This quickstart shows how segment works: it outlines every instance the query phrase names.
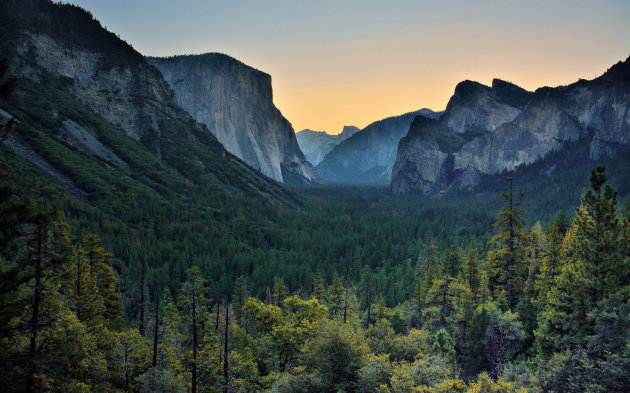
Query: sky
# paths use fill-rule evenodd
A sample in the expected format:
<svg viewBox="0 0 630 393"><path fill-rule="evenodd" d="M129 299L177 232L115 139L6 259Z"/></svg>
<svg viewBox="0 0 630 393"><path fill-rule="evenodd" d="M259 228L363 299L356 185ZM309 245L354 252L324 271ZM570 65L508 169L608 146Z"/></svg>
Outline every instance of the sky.
<svg viewBox="0 0 630 393"><path fill-rule="evenodd" d="M89 10L101 24L117 34L144 55L159 56L213 52L225 53L271 75L275 104L297 131L306 128L338 134L346 124L362 128L374 121L426 107L438 111L444 109L458 82L469 79L489 85L494 77L506 80L530 90L545 86L567 85L581 78L590 79L600 75L615 63L630 56L630 1L624 0L543 0L512 1L505 0L449 1L370 0L69 0Z"/></svg>

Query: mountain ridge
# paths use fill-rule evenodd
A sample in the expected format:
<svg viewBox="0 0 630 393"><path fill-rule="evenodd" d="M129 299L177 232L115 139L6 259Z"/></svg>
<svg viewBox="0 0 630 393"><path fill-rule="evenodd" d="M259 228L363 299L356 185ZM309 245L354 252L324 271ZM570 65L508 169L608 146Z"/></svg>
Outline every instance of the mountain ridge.
<svg viewBox="0 0 630 393"><path fill-rule="evenodd" d="M562 150L567 143L582 140L589 145L589 159L594 161L603 156L614 156L620 147L630 145L630 57L624 61L616 63L600 76L590 81L580 80L567 86L543 87L529 93L513 85L500 87L509 94L492 92L503 83L493 81L493 87L484 86L478 83L466 81L459 84L440 121L447 128L443 132L443 138L453 138L448 132L455 132L464 136L468 139L461 147L445 156L440 156L437 165L453 180L448 184L437 184L434 180L440 177L430 173L425 163L429 147L419 136L423 132L409 128L408 138L402 139L398 149L396 170L392 172L390 187L394 193L418 192L425 193L441 192L452 185L466 189L476 188L481 175L498 173L533 163L550 152ZM433 156L442 150L434 149ZM423 127L419 122L414 127ZM448 170L445 165L448 157Z"/></svg>

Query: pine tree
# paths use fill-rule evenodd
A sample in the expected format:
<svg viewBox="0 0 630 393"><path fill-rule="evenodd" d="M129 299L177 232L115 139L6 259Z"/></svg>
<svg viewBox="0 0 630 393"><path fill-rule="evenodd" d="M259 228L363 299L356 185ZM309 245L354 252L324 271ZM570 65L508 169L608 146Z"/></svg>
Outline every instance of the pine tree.
<svg viewBox="0 0 630 393"><path fill-rule="evenodd" d="M139 333L141 336L145 336L145 310L146 306L145 303L146 281L146 263L145 258L143 255L141 258L141 271L140 286L139 290L140 294L139 317Z"/></svg>
<svg viewBox="0 0 630 393"><path fill-rule="evenodd" d="M464 275L461 274L449 284L448 297L451 303L452 311L449 316L448 321L455 344L455 348L458 361L460 361L465 350L464 346L467 340L469 325L472 319L476 304L472 292L469 287L469 281L464 278Z"/></svg>
<svg viewBox="0 0 630 393"><path fill-rule="evenodd" d="M15 334L14 326L10 325L11 320L27 306L27 298L21 293L20 288L32 278L22 274L23 265L10 263L16 257L15 252L24 246L19 240L22 228L29 219L31 201L18 198L15 190L8 187L0 187L0 338L10 337Z"/></svg>
<svg viewBox="0 0 630 393"><path fill-rule="evenodd" d="M327 292L327 300L329 312L331 317L337 316L341 314L343 310L344 298L345 290L338 274L335 271L333 278L333 282L329 287Z"/></svg>
<svg viewBox="0 0 630 393"><path fill-rule="evenodd" d="M150 364L150 348L149 341L145 338L135 329L128 329L115 334L115 342L113 350L118 370L122 376L125 392L129 392L137 390L137 377L149 368Z"/></svg>
<svg viewBox="0 0 630 393"><path fill-rule="evenodd" d="M72 257L73 263L71 274L71 285L69 285L68 292L74 310L78 319L93 331L103 325L105 320L104 317L105 308L104 299L100 296L99 289L90 276L90 270L89 261L85 252L81 244L76 244L73 249Z"/></svg>
<svg viewBox="0 0 630 393"><path fill-rule="evenodd" d="M120 297L116 290L116 285L117 279L114 273L111 262L112 254L106 251L102 245L100 238L96 235L91 233L84 236L83 241L84 250L88 260L88 266L90 285L89 290L94 291L102 301L103 305L103 311L102 316L104 320L110 322L121 318L122 305Z"/></svg>
<svg viewBox="0 0 630 393"><path fill-rule="evenodd" d="M498 231L489 242L497 247L488 253L491 286L497 294L504 289L510 310L514 310L522 292L527 273L526 249L527 237L523 231L524 221L523 216L523 209L519 208L520 201L514 199L513 190L513 171L506 178L509 183L509 192L501 194L507 205L499 213L494 226ZM521 197L524 192L520 192Z"/></svg>
<svg viewBox="0 0 630 393"><path fill-rule="evenodd" d="M479 268L476 253L472 247L468 249L466 256L465 261L464 277L467 285L472 295L474 303L475 301L476 303L480 295L481 275Z"/></svg>
<svg viewBox="0 0 630 393"><path fill-rule="evenodd" d="M439 262L438 249L434 243L428 243L425 248L423 254L418 258L419 272L414 289L412 298L415 310L420 317L422 314L422 310L427 306L427 297L429 292L433 286L435 280L441 276L441 270Z"/></svg>
<svg viewBox="0 0 630 393"><path fill-rule="evenodd" d="M186 280L182 288L178 304L182 318L183 324L187 331L185 343L189 349L186 359L191 371L191 392L196 393L198 384L198 354L201 338L204 333L202 327L203 323L209 319L208 308L206 281L201 274L199 267L193 266L186 270Z"/></svg>
<svg viewBox="0 0 630 393"><path fill-rule="evenodd" d="M13 313L8 328L16 336L10 348L0 348L1 352L14 353L8 361L16 362L22 381L12 380L7 388L24 389L29 392L38 391L47 384L47 373L55 368L53 357L58 356L47 342L52 339L59 322L67 313L67 309L61 300L59 291L69 268L71 250L68 224L62 221L63 215L51 206L56 197L54 189L47 187L41 190L39 200L32 202L27 200L21 207L14 228L2 229L12 237L5 240L19 251L14 256L19 263L14 267L16 284L3 283L3 288L12 299L17 299L16 304L24 304L24 309L10 309ZM1 379L12 379L10 375L3 375ZM5 364L8 370L12 369L10 364Z"/></svg>
<svg viewBox="0 0 630 393"><path fill-rule="evenodd" d="M249 292L247 286L247 278L242 275L236 278L234 286L234 293L233 297L234 301L234 305L233 309L235 318L237 323L240 323L242 316L242 309L244 305L246 300L249 296Z"/></svg>
<svg viewBox="0 0 630 393"><path fill-rule="evenodd" d="M325 294L324 280L322 274L320 270L317 270L315 274L313 275L312 284L312 288L314 297L318 299L321 302L323 302Z"/></svg>
<svg viewBox="0 0 630 393"><path fill-rule="evenodd" d="M458 246L451 245L448 249L445 256L443 266L443 270L444 274L451 278L456 277L461 269L461 250Z"/></svg>
<svg viewBox="0 0 630 393"><path fill-rule="evenodd" d="M564 235L561 233L560 228L556 222L552 222L551 230L547 237L547 241L541 256L542 262L540 268L539 273L535 278L534 286L536 294L536 298L534 302L538 311L542 310L546 303L546 299L548 292L555 284L555 278L560 274L561 268L561 262L563 257L562 252L562 243Z"/></svg>
<svg viewBox="0 0 630 393"><path fill-rule="evenodd" d="M283 301L289 295L289 291L282 278L280 278L275 281L273 288L273 304L281 308L284 308Z"/></svg>
<svg viewBox="0 0 630 393"><path fill-rule="evenodd" d="M614 299L624 298L623 293L630 292L627 279L630 262L624 254L627 244L623 238L623 231L617 216L616 205L616 192L607 185L601 190L606 180L605 167L599 166L590 174L591 189L584 193L573 224L565 236L562 248L566 249L565 265L555 277L554 284L547 293L545 300L545 307L539 316L540 323L536 332L536 338L539 351L545 355L558 350L584 348L590 342L589 347L592 354L601 351L604 346L610 348L616 345L615 340L623 340L623 330L614 329L600 337L601 341L596 344L592 341L598 330L615 320L623 323L628 318L617 313L624 307ZM608 313L604 313L603 309L609 309Z"/></svg>
<svg viewBox="0 0 630 393"><path fill-rule="evenodd" d="M441 278L437 278L433 280L433 285L429 290L426 297L426 303L427 307L422 311L425 322L425 326L435 329L446 328L451 322L451 316L454 310L452 295L449 291L450 287L461 268L461 250L455 246L450 246L446 253L442 264L443 268L443 273ZM453 327L449 326L448 331L454 331Z"/></svg>
<svg viewBox="0 0 630 393"><path fill-rule="evenodd" d="M490 365L490 375L495 378L500 374L507 363L515 358L518 354L524 338L524 332L517 315L508 310L504 313L495 308L490 314L490 318L487 327L485 341L486 351Z"/></svg>
<svg viewBox="0 0 630 393"><path fill-rule="evenodd" d="M364 328L367 330L372 322L372 308L373 298L375 290L375 285L376 278L374 274L372 274L371 269L367 268L363 273L361 283L360 285L362 301L366 314Z"/></svg>

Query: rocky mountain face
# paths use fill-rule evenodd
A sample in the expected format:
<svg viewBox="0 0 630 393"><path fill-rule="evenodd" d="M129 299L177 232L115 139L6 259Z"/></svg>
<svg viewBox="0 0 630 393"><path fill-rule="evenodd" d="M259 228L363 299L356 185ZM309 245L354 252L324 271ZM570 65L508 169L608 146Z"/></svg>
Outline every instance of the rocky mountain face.
<svg viewBox="0 0 630 393"><path fill-rule="evenodd" d="M315 165L319 164L323 159L333 148L361 130L357 127L353 126L344 126L342 131L340 134L334 135L329 134L324 131L314 131L307 128L296 133L296 137L301 149L308 161Z"/></svg>
<svg viewBox="0 0 630 393"><path fill-rule="evenodd" d="M147 149L158 161L146 158L139 161L170 171L175 170L189 178L209 179L239 193L256 193L270 200L280 201L273 194L284 194L284 190L261 176L225 150L209 130L178 105L173 91L157 69L151 65L132 47L104 28L86 11L73 5L53 3L45 0L8 0L0 4L0 41L2 45L2 56L8 59L10 75L17 77L17 87L5 109L10 113L23 113L21 125L33 131L11 134L9 147L19 156L41 169L51 167L63 174L76 168L59 166L63 160L78 151L87 154L86 160L97 157L110 167L120 169L122 176L138 176L147 179L151 177L129 163L145 156Z"/></svg>
<svg viewBox="0 0 630 393"><path fill-rule="evenodd" d="M187 111L199 122L205 125L225 147L229 151L256 169L275 180L293 185L319 183L319 177L300 149L293 128L289 122L273 104L271 80L270 76L226 55L214 53L192 56L178 56L166 58L147 58L148 62L156 67L173 90L178 104Z"/></svg>
<svg viewBox="0 0 630 393"><path fill-rule="evenodd" d="M413 119L420 114L429 117L436 117L440 114L427 109L420 110L385 119L372 123L354 135L333 148L316 167L325 182L340 184L363 185L385 185L389 182L399 140L406 134Z"/></svg>
<svg viewBox="0 0 630 393"><path fill-rule="evenodd" d="M514 119L520 112L531 97L532 93L508 82L494 79L490 88L474 81L465 81L458 84L453 95L448 104L441 121L447 126L458 133L483 134L493 131L499 126Z"/></svg>
<svg viewBox="0 0 630 393"><path fill-rule="evenodd" d="M452 180L453 167L454 163L452 153L462 146L465 139L459 134L435 119L431 119L423 116L417 116L413 121L407 135L400 140L398 154L392 172L396 177L396 193L404 193L416 188L425 194L433 193L445 188ZM418 161L418 155L424 158Z"/></svg>
<svg viewBox="0 0 630 393"><path fill-rule="evenodd" d="M570 85L553 88L545 87L530 93L506 82L495 80L491 88L467 81L459 84L444 113L437 122L419 118L414 121L407 136L400 141L391 181L392 191L396 193L410 192L435 193L454 187L472 190L478 183L481 175L499 173L533 163L552 152L560 152L570 142L584 143L588 149L590 159L596 160L604 156L612 156L630 144L630 58L616 64L600 77L590 81L582 80Z"/></svg>
<svg viewBox="0 0 630 393"><path fill-rule="evenodd" d="M44 82L50 75L66 80L64 90L113 124L121 128L131 137L138 141L149 134L160 134L159 120L165 117L179 116L186 117L185 113L174 104L175 98L170 88L157 71L139 58L133 59L125 59L126 64L116 64L114 60L106 58L107 52L92 48L77 46L40 31L30 31L24 30L14 49L16 54L11 59L11 69L16 76L25 78L38 82ZM161 147L159 143L152 147L159 153ZM111 60L114 64L107 64Z"/></svg>

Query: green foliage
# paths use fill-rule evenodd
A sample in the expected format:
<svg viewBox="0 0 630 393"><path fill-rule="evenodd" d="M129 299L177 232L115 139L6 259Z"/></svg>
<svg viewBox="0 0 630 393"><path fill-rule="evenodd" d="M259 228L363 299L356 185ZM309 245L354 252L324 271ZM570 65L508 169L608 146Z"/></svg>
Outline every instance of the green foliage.
<svg viewBox="0 0 630 393"><path fill-rule="evenodd" d="M331 316L337 316L342 315L344 306L344 298L345 290L341 282L339 275L335 272L332 283L328 288L326 298L329 312Z"/></svg>
<svg viewBox="0 0 630 393"><path fill-rule="evenodd" d="M518 315L513 313L509 310L504 312L495 308L490 314L486 331L485 344L490 367L490 375L494 377L498 376L509 362L514 360L520 349L523 341L525 337L525 333L522 328L522 322L518 319Z"/></svg>
<svg viewBox="0 0 630 393"><path fill-rule="evenodd" d="M554 284L546 294L546 306L541 313L539 327L536 333L539 350L544 354L569 348L577 348L584 347L594 333L595 327L601 324L599 309L600 304L610 302L630 283L628 272L629 258L623 255L626 244L623 239L623 230L616 213L616 192L606 185L602 193L602 187L606 179L603 167L599 167L591 174L591 189L584 194L573 225L565 236L563 247L566 249L566 264L555 278Z"/></svg>
<svg viewBox="0 0 630 393"><path fill-rule="evenodd" d="M152 368L145 373L141 375L139 379L141 388L138 390L142 393L182 393L187 392L187 388L185 382L182 377L175 374L172 370Z"/></svg>
<svg viewBox="0 0 630 393"><path fill-rule="evenodd" d="M114 334L114 344L111 361L113 377L116 381L116 385L125 387L125 390L140 390L139 388L144 385L143 381L140 377L151 367L151 360L150 341L140 335L136 329L127 329Z"/></svg>
<svg viewBox="0 0 630 393"><path fill-rule="evenodd" d="M386 393L390 391L389 387L394 371L394 367L388 358L387 354L383 354L379 355L369 355L364 366L359 370L358 386L359 384L358 391L363 392L373 392Z"/></svg>
<svg viewBox="0 0 630 393"><path fill-rule="evenodd" d="M528 240L523 230L525 222L523 216L524 210L519 207L520 202L513 197L513 171L506 176L509 183L509 193L501 193L507 206L500 211L494 225L498 232L491 240L491 244L495 245L495 249L491 250L488 254L489 268L492 288L497 292L505 290L510 311L514 309L523 290L523 286L527 273L527 268L525 251Z"/></svg>
<svg viewBox="0 0 630 393"><path fill-rule="evenodd" d="M284 282L281 278L274 283L273 292L273 304L283 308L283 303L285 299L288 295L289 291Z"/></svg>
<svg viewBox="0 0 630 393"><path fill-rule="evenodd" d="M359 380L359 372L366 362L369 349L362 335L351 326L335 321L330 321L321 325L319 330L315 336L307 342L304 348L305 364L309 370L317 376L315 381L319 391L356 391Z"/></svg>

